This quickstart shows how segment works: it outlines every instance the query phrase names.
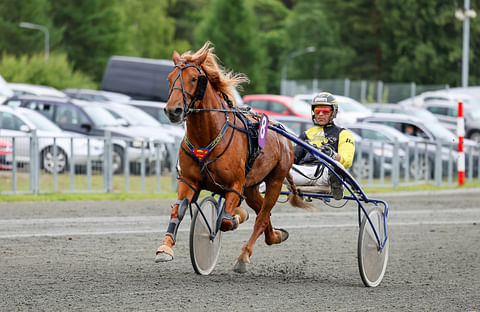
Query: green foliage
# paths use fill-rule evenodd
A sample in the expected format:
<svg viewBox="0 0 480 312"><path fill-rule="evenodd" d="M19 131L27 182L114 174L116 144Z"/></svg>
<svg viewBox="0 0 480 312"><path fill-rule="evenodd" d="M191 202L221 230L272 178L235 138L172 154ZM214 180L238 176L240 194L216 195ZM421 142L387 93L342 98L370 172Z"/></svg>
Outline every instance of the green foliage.
<svg viewBox="0 0 480 312"><path fill-rule="evenodd" d="M286 46L288 46L287 33L284 25L290 14L290 12L280 0L250 0L252 6L254 10L258 23L258 35L260 43L265 49L266 53L265 64L266 67L262 75L269 93L279 93L281 73L280 69L282 64L282 58Z"/></svg>
<svg viewBox="0 0 480 312"><path fill-rule="evenodd" d="M333 20L329 19L325 13L326 9L321 2L314 0L307 0L297 3L289 20L286 25L286 29L288 33L288 43L286 47L286 51L289 55L285 55L284 60L289 62L289 69L287 79L305 79L318 78L322 79L337 78L342 77L347 71L346 66L353 57L353 51L347 46L343 46L339 40L339 33L338 24ZM294 55L310 46L315 47L315 53L301 54L294 58Z"/></svg>
<svg viewBox="0 0 480 312"><path fill-rule="evenodd" d="M121 15L122 27L125 33L125 48L122 54L127 55L151 58L171 58L173 50L176 49L182 51L187 50L191 47L187 41L182 39L175 40L175 19L167 15L168 1L146 0L142 1L136 0L120 0L121 4Z"/></svg>
<svg viewBox="0 0 480 312"><path fill-rule="evenodd" d="M50 15L50 0L7 0L0 3L0 52L20 55L18 54L32 54L41 52L43 53L45 49L45 35L42 31L35 29L27 29L19 26L20 22L27 22L44 26L49 30L50 51L61 39L62 35L61 29L54 28Z"/></svg>
<svg viewBox="0 0 480 312"><path fill-rule="evenodd" d="M0 61L0 72L6 81L11 82L18 82L45 85L54 87L60 89L71 87L76 88L91 88L95 89L96 85L90 77L80 72L74 70L69 63L65 54L52 53L47 62L43 54L36 54L30 57L26 55L19 56L9 55L4 53Z"/></svg>
<svg viewBox="0 0 480 312"><path fill-rule="evenodd" d="M51 3L53 15L53 20L56 27L63 29L63 37L60 44L67 54L69 59L73 61L75 69L80 69L92 76L97 80L101 79L107 61L110 56L120 49L122 36L121 25L119 20L118 5L117 0L101 0L103 1L91 0L73 1L67 0L52 0Z"/></svg>
<svg viewBox="0 0 480 312"><path fill-rule="evenodd" d="M244 87L246 93L262 93L266 92L266 82L263 76L266 67L265 52L259 41L257 23L252 8L248 6L245 0L230 1L216 0L211 0L208 5L205 18L198 28L196 35L196 45L200 47L207 40L211 41L215 46L215 52L226 69L246 74L250 80L250 84Z"/></svg>

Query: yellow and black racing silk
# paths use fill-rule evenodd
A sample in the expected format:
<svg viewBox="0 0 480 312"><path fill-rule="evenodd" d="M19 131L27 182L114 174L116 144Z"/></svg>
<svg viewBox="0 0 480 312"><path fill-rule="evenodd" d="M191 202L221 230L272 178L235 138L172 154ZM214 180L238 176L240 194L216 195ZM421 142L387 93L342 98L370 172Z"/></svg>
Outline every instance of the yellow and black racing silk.
<svg viewBox="0 0 480 312"><path fill-rule="evenodd" d="M327 144L331 146L337 153L341 155L341 159L340 163L346 168L351 167L353 162L355 147L353 136L350 131L332 124L329 124L323 127L321 126L315 126L307 130L301 134L300 138L313 146L320 148L322 145ZM308 151L299 145L295 145L295 164L313 164L319 161Z"/></svg>

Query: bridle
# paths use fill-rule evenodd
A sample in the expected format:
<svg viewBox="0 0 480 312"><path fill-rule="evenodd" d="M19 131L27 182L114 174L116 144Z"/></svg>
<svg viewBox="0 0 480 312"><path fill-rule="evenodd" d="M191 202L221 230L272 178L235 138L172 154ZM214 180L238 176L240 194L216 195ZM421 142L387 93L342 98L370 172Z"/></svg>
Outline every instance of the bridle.
<svg viewBox="0 0 480 312"><path fill-rule="evenodd" d="M180 70L172 83L172 86L169 91L168 100L169 100L174 90L179 90L182 92L184 105L184 118L188 115L194 111L193 108L195 102L203 99L206 89L208 81L207 76L203 72L202 68L194 64L189 64L181 63L174 66ZM199 73L197 84L195 91L193 95L184 88L183 75L183 70L191 67L195 68ZM175 84L180 78L181 87L175 86ZM188 103L187 94L192 100Z"/></svg>

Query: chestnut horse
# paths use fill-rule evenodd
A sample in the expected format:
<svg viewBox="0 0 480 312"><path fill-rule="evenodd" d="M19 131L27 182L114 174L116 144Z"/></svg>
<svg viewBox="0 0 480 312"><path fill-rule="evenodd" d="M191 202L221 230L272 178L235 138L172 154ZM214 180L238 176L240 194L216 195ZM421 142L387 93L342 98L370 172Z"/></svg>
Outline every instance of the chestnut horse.
<svg viewBox="0 0 480 312"><path fill-rule="evenodd" d="M157 249L156 262L171 261L174 256L173 248L178 227L189 204L197 200L200 190L208 190L225 197L225 203L221 226L222 231L235 230L248 216L247 211L239 206L244 197L246 202L257 214L253 232L249 240L243 247L234 269L237 272L245 272L256 241L261 234L265 233L265 240L268 245L281 243L288 238L288 232L282 229L273 229L270 219L270 213L280 194L284 180L288 181L291 192L290 203L295 206L307 209L312 208L300 198L289 171L294 160L293 146L289 140L273 131L267 131L266 145L249 169L250 131L240 117L238 108L234 101L233 90L238 84L249 81L246 76L225 71L218 63L209 41L201 49L194 53L188 52L181 55L175 50L173 54L174 68L168 77L171 92L164 111L172 123L186 122L186 133L179 152L179 169L178 196L171 210L170 222L162 245ZM259 185L263 180L266 184L266 192L263 198L259 191ZM247 116L251 121L257 121L253 113Z"/></svg>

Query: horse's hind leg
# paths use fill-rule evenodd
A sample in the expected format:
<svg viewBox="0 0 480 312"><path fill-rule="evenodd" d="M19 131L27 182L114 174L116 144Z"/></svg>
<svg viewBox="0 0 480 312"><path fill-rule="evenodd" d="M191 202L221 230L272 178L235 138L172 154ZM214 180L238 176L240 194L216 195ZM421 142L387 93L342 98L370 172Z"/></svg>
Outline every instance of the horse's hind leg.
<svg viewBox="0 0 480 312"><path fill-rule="evenodd" d="M253 248L256 241L261 234L265 233L267 244L279 243L286 239L281 231L274 231L270 221L270 213L281 191L283 178L279 179L269 179L267 182L267 191L263 200L259 199L260 195L257 188L249 188L246 190L247 202L255 211L261 201L262 204L260 209L257 213L257 217L254 226L254 230L247 243L242 247L242 251L233 270L239 273L246 273L246 264L250 262L250 257L253 252Z"/></svg>
<svg viewBox="0 0 480 312"><path fill-rule="evenodd" d="M157 249L156 255L155 262L164 262L173 260L174 256L173 246L175 245L176 235L179 226L187 209L189 204L190 204L195 193L191 188L184 183L180 181L178 184L178 191L177 202L172 206L170 220L168 228L166 233L163 239L162 245Z"/></svg>

